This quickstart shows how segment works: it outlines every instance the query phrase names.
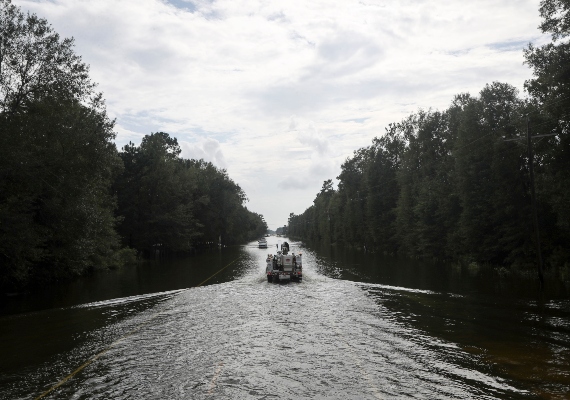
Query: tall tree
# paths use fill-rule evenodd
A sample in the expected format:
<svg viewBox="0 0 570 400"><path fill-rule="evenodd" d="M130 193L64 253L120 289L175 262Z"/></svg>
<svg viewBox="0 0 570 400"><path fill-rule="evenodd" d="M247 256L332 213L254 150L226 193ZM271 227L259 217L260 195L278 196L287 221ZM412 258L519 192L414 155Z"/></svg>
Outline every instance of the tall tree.
<svg viewBox="0 0 570 400"><path fill-rule="evenodd" d="M103 268L117 263L118 238L114 230L115 219L113 215L115 204L109 188L121 165L114 143L113 122L109 120L100 105L85 106L76 101L45 98L27 104L26 113L0 114L0 230L1 286L17 287L31 278L46 280L75 276L93 268Z"/></svg>
<svg viewBox="0 0 570 400"><path fill-rule="evenodd" d="M84 101L97 95L93 92L94 86L88 77L89 68L73 50L74 42L72 38L61 39L59 35L54 31L46 20L38 17L34 14L23 14L19 8L12 4L10 0L0 0L0 112L12 114L25 111L32 102L46 97L77 101Z"/></svg>
<svg viewBox="0 0 570 400"><path fill-rule="evenodd" d="M408 149L402 156L402 167L399 173L400 184L402 192L398 208L401 223L397 230L405 252L417 256L445 258L446 254L446 240L450 226L448 219L450 197L453 193L453 159L450 152L450 148L454 138L450 136L447 113L419 111L410 123L414 128L408 134Z"/></svg>
<svg viewBox="0 0 570 400"><path fill-rule="evenodd" d="M570 0L543 0L540 4L540 14L543 19L539 29L552 35L552 42L540 47L529 46L525 51L526 62L533 70L534 78L525 82L525 87L534 100L536 112L529 114L531 134L557 134L534 144L536 152L537 193L540 209L541 232L547 244L553 247L556 253L562 254L566 258L570 256L565 245L570 239L570 165L570 91ZM554 219L551 224L548 219L550 210Z"/></svg>
<svg viewBox="0 0 570 400"><path fill-rule="evenodd" d="M205 243L217 243L221 236L223 244L237 244L265 234L267 226L261 215L249 211L243 204L247 199L241 187L228 177L227 172L203 160L188 160L180 157L180 148L176 139L162 131L145 136L139 147L131 143L123 147L120 156L123 160L125 168L115 185L118 196L119 206L118 213L124 219L119 226L119 230L126 244L147 255L163 252L186 252Z"/></svg>
<svg viewBox="0 0 570 400"><path fill-rule="evenodd" d="M404 153L405 144L399 124L390 124L384 136L373 139L373 144L370 150L370 161L365 168L364 177L368 191L366 217L369 224L369 231L372 238L372 246L391 253L396 252L398 247L396 237L396 208L400 190L397 178L397 174L401 165L401 158Z"/></svg>
<svg viewBox="0 0 570 400"><path fill-rule="evenodd" d="M46 20L24 13L9 0L0 0L0 256L0 288L19 288L31 279L52 280L78 275L93 268L100 268L117 263L118 238L114 230L114 200L109 191L110 185L121 165L114 144L113 122L107 116L101 96L93 91L94 86L88 76L88 68L74 52L72 39L60 39Z"/></svg>
<svg viewBox="0 0 570 400"><path fill-rule="evenodd" d="M125 166L124 172L117 182L116 186L119 199L119 212L124 219L120 226L120 232L129 245L149 255L154 251L188 251L192 246L194 237L198 234L198 224L194 217L193 211L194 205L192 201L197 182L189 175L179 157L181 151L176 139L163 132L158 132L144 137L139 148L129 143L120 154Z"/></svg>
<svg viewBox="0 0 570 400"><path fill-rule="evenodd" d="M517 90L510 85L496 82L482 89L479 99L468 98L464 104L457 133L458 137L454 151L456 159L458 193L460 197L462 210L458 232L464 246L460 253L471 255L475 260L500 264L507 262L515 254L521 252L529 233L528 220L520 217L528 212L528 184L522 149L513 144L504 142L505 137L510 138L521 135L521 103L517 96Z"/></svg>

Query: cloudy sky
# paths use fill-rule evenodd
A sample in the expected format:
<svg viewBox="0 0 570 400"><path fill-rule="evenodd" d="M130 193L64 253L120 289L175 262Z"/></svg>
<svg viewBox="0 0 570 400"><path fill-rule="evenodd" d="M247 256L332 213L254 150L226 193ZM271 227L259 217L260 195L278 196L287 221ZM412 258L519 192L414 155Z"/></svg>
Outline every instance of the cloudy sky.
<svg viewBox="0 0 570 400"><path fill-rule="evenodd" d="M541 44L547 39L537 30L539 0L293 0L281 1L259 0L13 0L15 4L48 20L61 36L76 38L76 51L91 68L91 76L106 98L109 114L116 119L117 147L129 142L139 143L143 135L162 130L178 138L184 158L203 158L228 171L229 176L244 189L249 199L246 207L265 216L271 230L286 223L289 212L301 213L311 205L324 180L338 176L342 162L358 148L370 145L373 137L382 135L389 122L397 122L418 109L447 109L454 95L465 91L475 95L488 83L495 81L507 82L521 89L532 73L524 64L522 49L530 42Z"/></svg>

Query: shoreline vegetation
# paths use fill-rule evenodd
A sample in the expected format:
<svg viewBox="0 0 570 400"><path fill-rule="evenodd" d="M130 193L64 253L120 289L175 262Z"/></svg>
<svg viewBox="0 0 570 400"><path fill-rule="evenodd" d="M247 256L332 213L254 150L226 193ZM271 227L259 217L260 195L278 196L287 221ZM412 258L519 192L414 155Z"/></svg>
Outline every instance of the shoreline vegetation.
<svg viewBox="0 0 570 400"><path fill-rule="evenodd" d="M516 88L506 83L494 82L485 86L477 96L464 93L457 95L446 110L419 110L400 122L388 125L383 136L374 138L370 146L356 150L342 165L336 190L331 179L324 182L312 205L299 215L289 214L289 235L303 240L342 244L390 254L401 254L413 258L436 259L476 266L492 266L503 275L513 272L536 273L540 258L544 261L544 270L548 275L558 270L561 279L569 279L570 261L570 97L570 1L543 0L540 4L541 31L552 35L552 42L540 47L530 44L524 50L525 62L533 71L533 78L525 82L526 98L521 98ZM538 214L539 241L533 222L534 209ZM537 196L535 210L532 199L533 185Z"/></svg>
<svg viewBox="0 0 570 400"><path fill-rule="evenodd" d="M246 209L246 193L223 170L206 161L181 158L177 139L164 132L151 133L143 138L139 146L130 143L118 151L115 144L114 121L108 117L102 95L94 90L96 85L89 79L89 68L73 50L73 39L61 39L46 20L31 14L25 14L9 0L0 0L0 174L0 293L14 293L71 279L98 270L117 268L136 259L189 253L212 244L232 245L254 239L265 233L267 226L262 216Z"/></svg>

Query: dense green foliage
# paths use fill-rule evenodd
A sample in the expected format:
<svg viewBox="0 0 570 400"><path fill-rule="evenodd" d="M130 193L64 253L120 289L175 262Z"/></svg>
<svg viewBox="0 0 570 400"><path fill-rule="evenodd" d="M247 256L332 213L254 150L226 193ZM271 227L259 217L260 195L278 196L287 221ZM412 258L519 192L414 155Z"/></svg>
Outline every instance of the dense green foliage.
<svg viewBox="0 0 570 400"><path fill-rule="evenodd" d="M518 97L517 89L507 84L495 82L486 86L476 98L466 93L456 96L449 108L443 111L419 111L399 123L391 124L382 137L374 139L371 146L358 150L342 164L337 190L333 190L332 180L326 181L310 207L300 215L290 215L289 224L290 235L309 240L324 240L392 253L398 252L416 257L472 261L507 266L528 267L536 263L536 242L533 233L528 157L526 142L504 140L527 136L527 114L532 135L557 133L553 136L533 139L540 233L548 267L567 265L570 258L570 139L569 131L570 87L570 44L566 41L556 42L569 36L570 1L546 0L541 3L541 14L544 19L541 29L553 35L553 42L539 48L529 46L525 51L526 62L534 71L534 78L524 84L531 98L524 101Z"/></svg>
<svg viewBox="0 0 570 400"><path fill-rule="evenodd" d="M61 40L45 21L33 15L24 15L8 1L2 0L0 6L0 204L0 287L17 287L33 277L40 279L57 279L81 274L96 265L103 267L116 263L116 253L119 247L118 237L114 230L114 201L108 189L120 167L120 160L111 141L114 137L113 124L106 115L104 106L88 77L88 68L72 50L73 40Z"/></svg>
<svg viewBox="0 0 570 400"><path fill-rule="evenodd" d="M124 147L119 154L124 164L124 170L115 183L115 189L118 197L119 211L123 221L119 224L118 230L127 245L149 255L157 252L184 252L208 243L217 243L221 239L223 244L234 244L243 242L263 235L267 228L262 216L249 211L243 204L247 199L241 188L229 178L225 170L220 170L213 165L202 160L189 160L178 157L181 151L176 139L163 132L158 132L144 137L140 146L130 144Z"/></svg>
<svg viewBox="0 0 570 400"><path fill-rule="evenodd" d="M114 122L108 118L102 98L88 77L88 68L74 52L72 39L60 39L45 20L22 12L8 0L0 0L0 290L17 290L30 282L43 283L78 276L94 269L120 266L126 257L135 253L147 255L169 252L187 252L207 242L239 243L262 235L267 227L261 216L247 210L243 205L247 198L241 189L223 171L203 161L181 159L177 140L164 133L157 133L146 136L139 147L129 144L119 153L114 143Z"/></svg>

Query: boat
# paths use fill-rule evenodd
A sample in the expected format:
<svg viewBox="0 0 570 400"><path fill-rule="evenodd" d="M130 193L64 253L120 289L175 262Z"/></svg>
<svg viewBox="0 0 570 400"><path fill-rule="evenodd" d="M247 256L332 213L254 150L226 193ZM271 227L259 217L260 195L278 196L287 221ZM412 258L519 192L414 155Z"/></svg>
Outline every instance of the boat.
<svg viewBox="0 0 570 400"><path fill-rule="evenodd" d="M267 248L268 246L267 247L267 242L264 236L263 238L262 238L258 240L258 244L259 248Z"/></svg>
<svg viewBox="0 0 570 400"><path fill-rule="evenodd" d="M300 282L302 279L302 254L289 253L289 246L287 242L284 242L279 251L274 255L269 253L266 262L266 274L268 282L288 282L292 280Z"/></svg>

